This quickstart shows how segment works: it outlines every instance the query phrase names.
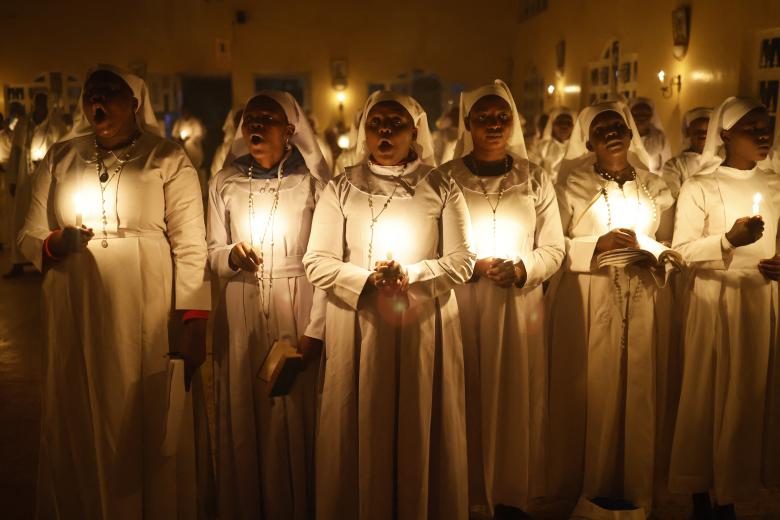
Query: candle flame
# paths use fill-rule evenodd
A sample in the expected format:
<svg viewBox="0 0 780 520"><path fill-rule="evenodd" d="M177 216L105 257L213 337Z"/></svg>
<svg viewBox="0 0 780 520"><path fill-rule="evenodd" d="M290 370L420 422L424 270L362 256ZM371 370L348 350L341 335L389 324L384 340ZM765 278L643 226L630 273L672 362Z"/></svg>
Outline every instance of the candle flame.
<svg viewBox="0 0 780 520"><path fill-rule="evenodd" d="M758 215L760 212L760 204L762 200L762 195L759 193L755 193L753 197L752 211L753 215Z"/></svg>

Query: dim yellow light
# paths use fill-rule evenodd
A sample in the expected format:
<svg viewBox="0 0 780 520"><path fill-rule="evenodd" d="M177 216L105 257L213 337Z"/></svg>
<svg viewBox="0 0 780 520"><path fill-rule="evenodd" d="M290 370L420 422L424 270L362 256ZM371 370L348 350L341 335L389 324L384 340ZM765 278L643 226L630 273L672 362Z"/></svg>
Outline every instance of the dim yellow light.
<svg viewBox="0 0 780 520"><path fill-rule="evenodd" d="M339 148L345 150L349 148L351 143L348 134L343 134L338 137L337 144Z"/></svg>
<svg viewBox="0 0 780 520"><path fill-rule="evenodd" d="M665 71L664 70L660 70L657 74L657 76L660 82L663 83L664 83L666 75Z"/></svg>
<svg viewBox="0 0 780 520"><path fill-rule="evenodd" d="M347 97L345 91L338 91L336 94L336 98L339 103L343 103L345 102Z"/></svg>
<svg viewBox="0 0 780 520"><path fill-rule="evenodd" d="M549 95L553 95L555 91L555 87L553 84L549 84L547 88L547 91Z"/></svg>

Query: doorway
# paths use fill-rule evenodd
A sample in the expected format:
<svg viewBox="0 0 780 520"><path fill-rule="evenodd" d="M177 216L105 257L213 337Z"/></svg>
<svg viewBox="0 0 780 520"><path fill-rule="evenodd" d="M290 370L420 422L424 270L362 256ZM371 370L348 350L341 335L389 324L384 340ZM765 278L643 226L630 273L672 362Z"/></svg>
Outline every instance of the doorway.
<svg viewBox="0 0 780 520"><path fill-rule="evenodd" d="M181 87L182 105L190 107L193 114L202 121L206 129L206 135L203 142L204 150L204 160L203 167L208 171L210 167L215 151L223 139L222 127L229 111L232 107L232 85L230 77L192 76L181 76Z"/></svg>

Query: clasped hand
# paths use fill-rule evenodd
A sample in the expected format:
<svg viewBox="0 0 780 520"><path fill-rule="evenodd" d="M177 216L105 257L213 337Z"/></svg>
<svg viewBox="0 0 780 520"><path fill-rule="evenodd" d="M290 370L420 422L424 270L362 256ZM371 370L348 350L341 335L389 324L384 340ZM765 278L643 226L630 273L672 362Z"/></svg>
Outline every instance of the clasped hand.
<svg viewBox="0 0 780 520"><path fill-rule="evenodd" d="M375 264L375 270L369 277L368 282L382 293L386 295L405 294L408 290L408 276L406 271L399 263L394 260L388 261L377 261Z"/></svg>
<svg viewBox="0 0 780 520"><path fill-rule="evenodd" d="M516 264L509 259L489 257L477 260L475 266L474 275L481 277L486 277L502 288L509 288L515 285L524 285L527 277L527 273L523 262L521 261Z"/></svg>

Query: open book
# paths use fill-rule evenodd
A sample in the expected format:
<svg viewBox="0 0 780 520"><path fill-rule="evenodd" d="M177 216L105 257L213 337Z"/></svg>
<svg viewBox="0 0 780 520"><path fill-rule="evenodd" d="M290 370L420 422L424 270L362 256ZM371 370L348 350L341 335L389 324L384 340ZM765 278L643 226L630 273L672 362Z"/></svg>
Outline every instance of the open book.
<svg viewBox="0 0 780 520"><path fill-rule="evenodd" d="M303 357L289 339L282 339L274 342L259 371L257 377L266 383L269 397L281 396L289 394L298 374L303 368Z"/></svg>
<svg viewBox="0 0 780 520"><path fill-rule="evenodd" d="M607 251L598 255L596 260L599 268L610 266L622 268L637 264L641 264L649 268L659 286L664 286L668 280L669 274L683 267L684 261L680 253L669 248L645 235L637 234L639 248L626 248Z"/></svg>

